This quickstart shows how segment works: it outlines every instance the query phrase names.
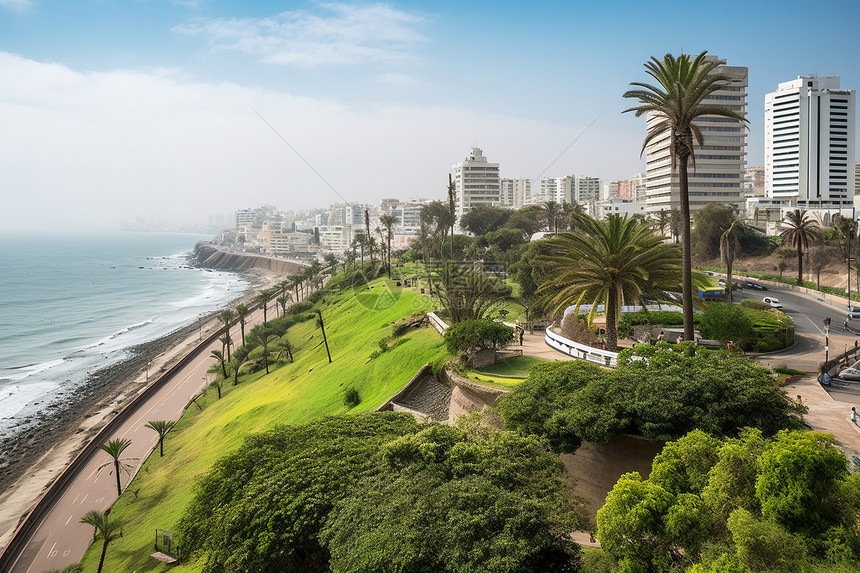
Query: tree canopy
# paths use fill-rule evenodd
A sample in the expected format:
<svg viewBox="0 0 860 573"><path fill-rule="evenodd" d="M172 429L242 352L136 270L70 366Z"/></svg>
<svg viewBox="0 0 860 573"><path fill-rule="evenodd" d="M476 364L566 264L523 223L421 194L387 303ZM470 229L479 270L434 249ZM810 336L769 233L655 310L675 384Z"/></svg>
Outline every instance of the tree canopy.
<svg viewBox="0 0 860 573"><path fill-rule="evenodd" d="M648 480L635 473L625 474L618 480L597 515L597 534L602 550L616 559L616 571L674 571L705 572L808 571L812 565L817 570L855 570L860 553L860 536L857 531L860 508L860 475L848 476L846 457L835 447L833 436L809 431L782 431L768 439L759 430L747 428L736 438L720 439L696 430L667 445L655 459Z"/></svg>
<svg viewBox="0 0 860 573"><path fill-rule="evenodd" d="M579 570L579 549L565 534L585 525L581 512L573 504L559 459L550 453L539 439L493 429L472 417L456 428L434 424L419 426L411 416L386 412L344 417L331 417L302 426L284 426L247 438L243 446L221 460L200 480L194 500L179 524L183 547L192 559L199 559L205 572L314 572L339 571L420 572L472 572L517 573Z"/></svg>
<svg viewBox="0 0 860 573"><path fill-rule="evenodd" d="M586 362L536 364L524 382L499 400L498 407L507 428L544 436L557 451L573 452L583 440L605 444L619 433L630 433L659 441L675 439L697 428L719 436L736 436L745 425L761 428L768 435L800 424L792 414L796 407L776 384L769 371L744 357L688 348L674 349L666 342L653 345L637 345L634 351L626 350L619 354L619 367L609 370Z"/></svg>

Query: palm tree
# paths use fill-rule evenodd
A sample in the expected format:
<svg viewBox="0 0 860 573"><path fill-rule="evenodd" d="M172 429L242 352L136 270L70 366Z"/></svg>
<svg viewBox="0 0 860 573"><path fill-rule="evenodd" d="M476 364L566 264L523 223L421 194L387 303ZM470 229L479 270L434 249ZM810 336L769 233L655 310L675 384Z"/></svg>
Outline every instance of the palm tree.
<svg viewBox="0 0 860 573"><path fill-rule="evenodd" d="M122 492L120 478L120 456L123 452L131 443L131 439L120 438L110 439L107 443L102 444L100 448L111 456L116 475L117 495L121 495Z"/></svg>
<svg viewBox="0 0 860 573"><path fill-rule="evenodd" d="M379 217L381 223L386 230L388 258L387 268L388 272L388 278L391 279L391 243L393 236L393 226L397 223L397 219L392 215L388 214L384 214Z"/></svg>
<svg viewBox="0 0 860 573"><path fill-rule="evenodd" d="M90 510L80 519L80 523L88 524L94 527L93 543L100 537L103 539L102 550L97 570L97 573L101 573L103 567L107 549L109 543L121 537L122 537L121 523L115 520L109 520L108 511L102 512L94 510Z"/></svg>
<svg viewBox="0 0 860 573"><path fill-rule="evenodd" d="M242 366L247 360L248 356L248 352L243 348L241 349L237 349L233 356L231 367L233 375L233 384L234 386L238 384L239 371Z"/></svg>
<svg viewBox="0 0 860 573"><path fill-rule="evenodd" d="M541 204L542 212L542 216L548 231L551 231L557 234L558 232L558 222L562 215L562 208L556 201L548 201Z"/></svg>
<svg viewBox="0 0 860 573"><path fill-rule="evenodd" d="M221 370L224 378L228 377L227 376L226 365L227 361L224 356L222 352L217 350L212 350L210 355L217 360ZM215 371L217 374L217 367Z"/></svg>
<svg viewBox="0 0 860 573"><path fill-rule="evenodd" d="M163 457L163 442L166 435L175 425L176 421L155 420L157 421L149 421L144 427L154 430L158 434L159 438L160 457Z"/></svg>
<svg viewBox="0 0 860 573"><path fill-rule="evenodd" d="M239 304L236 308L236 314L240 323L241 331L241 335L242 345L246 344L245 343L245 330L246 318L250 312L247 306L243 304Z"/></svg>
<svg viewBox="0 0 860 573"><path fill-rule="evenodd" d="M740 250L740 244L738 236L738 232L743 224L739 220L735 219L726 231L721 234L720 241L720 255L722 262L726 265L727 271L726 285L725 290L727 302L732 304L732 269L733 263Z"/></svg>
<svg viewBox="0 0 860 573"><path fill-rule="evenodd" d="M317 322L317 326L321 328L323 338L327 353L329 363L333 362L332 361L325 331L324 321L320 310L317 308L316 312L318 316Z"/></svg>
<svg viewBox="0 0 860 573"><path fill-rule="evenodd" d="M652 142L665 136L669 137L669 148L673 170L678 168L681 213L682 277L682 296L684 323L684 338L691 341L694 335L693 318L693 293L690 239L690 214L688 188L688 168L690 161L695 169L695 146L703 143L702 133L693 120L703 116L720 116L747 122L739 112L717 106L703 105L702 101L729 81L728 76L713 73L719 62L705 59L707 52L703 52L693 59L688 54L682 54L677 58L668 53L662 61L652 57L645 65L646 73L658 82L657 86L636 82L630 84L642 88L625 92L624 97L638 99L641 105L627 109L624 113L634 111L637 118L643 115L653 118L642 147L642 154Z"/></svg>
<svg viewBox="0 0 860 573"><path fill-rule="evenodd" d="M625 304L642 304L649 301L666 301L671 299L670 292L677 291L682 281L681 258L677 244L663 243L663 238L656 234L649 223L613 214L603 221L598 221L588 216L582 216L577 220L578 233L562 233L549 240L554 254L541 257L551 272L552 278L539 287L538 292L543 294L544 300L558 310L567 305L575 304L577 313L582 303L592 304L588 319L592 320L599 303L605 304L606 322L606 347L613 351L617 345L617 328L620 308ZM705 283L707 277L696 271L695 278L697 284Z"/></svg>
<svg viewBox="0 0 860 573"><path fill-rule="evenodd" d="M803 255L804 251L808 249L809 244L820 238L821 234L818 225L811 219L807 217L807 211L802 209L795 209L794 211L788 212L782 224L783 227L780 233L780 237L784 243L797 249L798 261L798 267L797 284L802 286Z"/></svg>
<svg viewBox="0 0 860 573"><path fill-rule="evenodd" d="M225 327L225 332L227 340L226 344L227 352L227 360L229 361L231 356L230 349L232 342L229 333L230 326L232 322L235 317L235 313L229 309L225 309L220 312L218 316L219 320L224 323Z"/></svg>
<svg viewBox="0 0 860 573"><path fill-rule="evenodd" d="M369 211L366 207L364 211L365 233L365 241L368 247L371 267L372 270L374 265L373 252L373 245L374 247L373 239L370 228L370 222Z"/></svg>
<svg viewBox="0 0 860 573"><path fill-rule="evenodd" d="M277 302L281 309L281 316L284 316L286 313L286 309L287 305L291 300L291 293L287 293L277 298Z"/></svg>
<svg viewBox="0 0 860 573"><path fill-rule="evenodd" d="M264 318L263 323L265 325L267 321L267 308L268 302L271 297L271 291L267 289L261 291L254 297L254 301L258 303L262 307L263 311Z"/></svg>
<svg viewBox="0 0 860 573"><path fill-rule="evenodd" d="M453 182L451 174L449 172L449 183L447 188L448 200L448 206L450 225L450 257L452 261L454 258L454 227L456 219L456 209L455 205L456 193L456 187L454 182Z"/></svg>

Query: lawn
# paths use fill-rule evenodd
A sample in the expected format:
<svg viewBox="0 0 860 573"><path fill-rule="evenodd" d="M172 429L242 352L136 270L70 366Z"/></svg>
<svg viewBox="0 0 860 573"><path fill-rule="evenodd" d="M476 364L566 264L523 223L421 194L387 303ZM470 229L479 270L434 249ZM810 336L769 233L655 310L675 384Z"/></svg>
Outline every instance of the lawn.
<svg viewBox="0 0 860 573"><path fill-rule="evenodd" d="M165 457L151 456L112 509L111 517L123 521L123 536L108 547L105 571L200 571L200 564L190 563L170 567L150 559L156 529L175 531L177 523L192 496L195 480L218 459L241 445L246 435L268 429L278 424L298 424L329 415L348 413L343 401L345 390L351 387L359 392L361 401L349 414L376 409L406 384L424 363L441 363L450 358L437 332L431 328L422 328L406 334L401 343L368 362L373 352L379 350L378 342L390 335L393 321L431 308L430 300L415 289L389 288L389 280L379 279L364 287L326 295L327 304L320 303L333 360L329 365L316 320L311 320L292 326L287 335L294 348L295 364L281 363L267 376L264 371L241 376L238 387L225 383L221 401L212 389L190 406L165 441ZM86 570L95 570L100 551L100 543L87 552L82 562Z"/></svg>
<svg viewBox="0 0 860 573"><path fill-rule="evenodd" d="M529 371L534 364L547 361L541 358L525 356L516 356L492 365L488 365L475 370L467 370L464 374L466 378L480 384L499 389L510 390L520 384L528 375Z"/></svg>

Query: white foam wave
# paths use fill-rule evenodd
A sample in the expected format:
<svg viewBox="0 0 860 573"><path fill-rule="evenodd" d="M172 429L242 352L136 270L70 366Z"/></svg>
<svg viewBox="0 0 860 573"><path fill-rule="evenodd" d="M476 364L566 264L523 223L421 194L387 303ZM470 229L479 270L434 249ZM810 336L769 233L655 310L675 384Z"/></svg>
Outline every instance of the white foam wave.
<svg viewBox="0 0 860 573"><path fill-rule="evenodd" d="M58 359L56 360L10 369L10 373L4 375L4 380L16 381L20 381L65 363L65 359Z"/></svg>

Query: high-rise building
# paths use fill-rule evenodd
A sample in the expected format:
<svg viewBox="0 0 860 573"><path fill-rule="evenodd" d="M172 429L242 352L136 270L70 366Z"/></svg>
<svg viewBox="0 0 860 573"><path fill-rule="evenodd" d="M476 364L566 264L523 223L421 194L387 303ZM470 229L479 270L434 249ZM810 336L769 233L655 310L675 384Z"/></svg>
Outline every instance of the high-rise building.
<svg viewBox="0 0 860 573"><path fill-rule="evenodd" d="M455 207L457 221L475 205L497 205L501 204L500 189L499 164L488 162L481 149L472 147L466 159L457 163L453 167L453 179L455 187Z"/></svg>
<svg viewBox="0 0 860 573"><path fill-rule="evenodd" d="M743 187L746 149L746 129L742 122L731 118L707 115L693 120L703 136L703 144L695 147L695 165L689 164L688 196L691 210L701 208L712 202L735 205L739 210L743 204ZM678 169L673 170L669 147L669 133L652 141L646 148L646 203L649 211L669 210L680 208L680 187ZM715 56L706 56L706 60L719 62L712 73L728 76L729 80L716 91L702 101L702 105L719 106L746 116L746 91L748 84L748 67L730 66ZM649 128L663 119L661 115L647 114L647 124Z"/></svg>
<svg viewBox="0 0 860 573"><path fill-rule="evenodd" d="M531 196L531 180L527 179L500 179L500 206L516 209L521 208L525 203L527 198Z"/></svg>
<svg viewBox="0 0 860 573"><path fill-rule="evenodd" d="M788 200L795 206L829 209L852 206L855 190L855 91L840 89L839 77L800 76L795 80L778 84L777 91L765 95L765 193L770 198Z"/></svg>
<svg viewBox="0 0 860 573"><path fill-rule="evenodd" d="M540 179L540 194L544 202L567 203L571 203L571 196L573 177L567 175L566 177L554 178L544 177Z"/></svg>

